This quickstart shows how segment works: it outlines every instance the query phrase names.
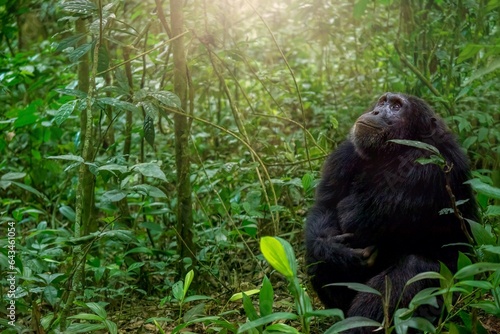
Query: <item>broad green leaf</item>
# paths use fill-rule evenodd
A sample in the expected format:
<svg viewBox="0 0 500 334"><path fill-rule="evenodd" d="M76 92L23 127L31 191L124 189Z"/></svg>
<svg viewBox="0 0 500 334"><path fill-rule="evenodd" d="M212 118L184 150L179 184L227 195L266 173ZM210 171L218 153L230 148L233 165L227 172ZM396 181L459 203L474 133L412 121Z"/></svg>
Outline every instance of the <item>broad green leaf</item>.
<svg viewBox="0 0 500 334"><path fill-rule="evenodd" d="M110 334L117 334L118 332L116 323L113 322L107 319L105 321L104 319L104 324L105 324L107 329L108 329Z"/></svg>
<svg viewBox="0 0 500 334"><path fill-rule="evenodd" d="M488 271L493 271L500 270L500 263L479 262L481 263L475 263L462 269L457 272L454 276L455 279L459 280L463 278L472 277L480 273Z"/></svg>
<svg viewBox="0 0 500 334"><path fill-rule="evenodd" d="M487 217L493 217L500 216L500 205L489 205L486 210L485 215Z"/></svg>
<svg viewBox="0 0 500 334"><path fill-rule="evenodd" d="M0 179L4 181L8 181L13 180L24 178L26 175L26 173L22 172L9 172L5 174L0 178Z"/></svg>
<svg viewBox="0 0 500 334"><path fill-rule="evenodd" d="M104 165L97 168L97 171L107 171L111 172L115 175L117 175L118 174L114 173L115 171L121 173L119 174L123 174L127 172L128 171L127 167L123 165L113 164L106 164L108 165Z"/></svg>
<svg viewBox="0 0 500 334"><path fill-rule="evenodd" d="M237 333L244 333L244 332L257 327L262 326L275 321L286 320L295 320L299 317L297 315L292 313L286 312L277 312L270 315L264 317L258 318L257 319L244 324L239 328Z"/></svg>
<svg viewBox="0 0 500 334"><path fill-rule="evenodd" d="M291 326L283 323L275 323L277 324L273 324L266 327L266 333L272 333L277 332L275 333L294 334L298 334L302 333L298 331L298 330Z"/></svg>
<svg viewBox="0 0 500 334"><path fill-rule="evenodd" d="M86 43L81 45L74 50L68 54L68 59L69 59L71 63L73 63L77 62L80 58L91 50L93 44L91 43Z"/></svg>
<svg viewBox="0 0 500 334"><path fill-rule="evenodd" d="M135 262L127 268L127 272L130 272L141 267L145 265L145 263L143 262Z"/></svg>
<svg viewBox="0 0 500 334"><path fill-rule="evenodd" d="M500 199L500 188L497 188L483 182L479 179L472 179L465 182L466 183L471 185L473 189L479 193L483 194L493 199Z"/></svg>
<svg viewBox="0 0 500 334"><path fill-rule="evenodd" d="M490 314L500 317L500 309L493 301L489 301L485 300L477 303L471 304L470 306L481 309Z"/></svg>
<svg viewBox="0 0 500 334"><path fill-rule="evenodd" d="M209 300L213 299L212 297L204 295L194 295L186 297L185 297L184 301L185 303L194 301L203 300Z"/></svg>
<svg viewBox="0 0 500 334"><path fill-rule="evenodd" d="M152 97L168 107L175 108L181 108L181 102L178 96L173 93L169 91L158 91L156 92L150 92L148 95Z"/></svg>
<svg viewBox="0 0 500 334"><path fill-rule="evenodd" d="M476 68L471 76L471 77L462 84L464 86L470 85L471 82L475 80L483 77L488 74L497 70L500 68L500 58L496 58L496 59L492 61L485 67L477 69Z"/></svg>
<svg viewBox="0 0 500 334"><path fill-rule="evenodd" d="M167 196L163 191L158 188L157 187L146 184L142 184L131 187L130 189L138 193L141 193L147 196L159 198L167 198Z"/></svg>
<svg viewBox="0 0 500 334"><path fill-rule="evenodd" d="M132 112L138 114L141 112L139 108L135 105L129 102L119 100L115 98L107 97L102 97L104 98L99 98L97 101L104 104L109 105L115 108Z"/></svg>
<svg viewBox="0 0 500 334"><path fill-rule="evenodd" d="M352 282L349 282L345 283L333 283L325 285L327 286L344 286L356 291L361 292L373 294L380 296L382 296L381 292L380 292L373 288L367 285L359 283Z"/></svg>
<svg viewBox="0 0 500 334"><path fill-rule="evenodd" d="M23 183L12 181L11 182L11 183L33 194L41 198L46 198L45 195L40 192L34 188L30 186Z"/></svg>
<svg viewBox="0 0 500 334"><path fill-rule="evenodd" d="M274 298L274 291L272 286L267 276L264 276L261 291L260 289L259 299L259 303L260 313L261 317L269 315L272 313L272 309Z"/></svg>
<svg viewBox="0 0 500 334"><path fill-rule="evenodd" d="M84 99L87 97L87 93L81 91L76 89L55 89L55 91L60 93L64 95L72 96L76 97L80 99Z"/></svg>
<svg viewBox="0 0 500 334"><path fill-rule="evenodd" d="M172 293L175 299L176 299L180 302L182 302L184 298L184 285L182 281L178 281L174 283L172 287Z"/></svg>
<svg viewBox="0 0 500 334"><path fill-rule="evenodd" d="M58 110L54 118L55 121L58 126L62 124L73 112L75 109L76 104L78 100L72 100L62 105Z"/></svg>
<svg viewBox="0 0 500 334"><path fill-rule="evenodd" d="M83 313L79 313L79 314L72 316L71 316L67 318L74 319L89 320L93 321L97 321L102 322L104 319L95 314Z"/></svg>
<svg viewBox="0 0 500 334"><path fill-rule="evenodd" d="M183 290L184 296L186 296L190 285L191 285L192 281L194 277L194 272L195 271L191 270L186 274L185 279L185 281Z"/></svg>
<svg viewBox="0 0 500 334"><path fill-rule="evenodd" d="M292 269L289 264L285 249L279 240L275 237L263 237L260 242L260 246L262 254L272 267L285 276L285 277L290 278L294 276Z"/></svg>
<svg viewBox="0 0 500 334"><path fill-rule="evenodd" d="M101 197L101 200L104 202L117 202L121 200L127 196L127 194L125 191L117 189L109 191L103 193Z"/></svg>
<svg viewBox="0 0 500 334"><path fill-rule="evenodd" d="M147 177L151 177L159 179L166 182L167 181L166 177L164 173L157 164L153 163L141 163L135 165L131 167L131 170L138 172Z"/></svg>
<svg viewBox="0 0 500 334"><path fill-rule="evenodd" d="M441 290L437 287L430 287L432 288L427 288L420 291L413 297L410 303L410 309L414 310L415 309L419 306L424 305L430 305L437 308L439 307L437 300L436 295L439 295L441 293L437 293Z"/></svg>
<svg viewBox="0 0 500 334"><path fill-rule="evenodd" d="M490 282L486 281L479 281L471 280L473 281L467 280L465 281L460 281L456 283L456 286L465 286L483 289L485 290L489 290L494 288L492 284Z"/></svg>
<svg viewBox="0 0 500 334"><path fill-rule="evenodd" d="M416 275L414 277L407 281L408 282L404 285L407 286L417 281L425 279L439 279L441 280L445 278L439 273L437 272L424 272Z"/></svg>
<svg viewBox="0 0 500 334"><path fill-rule="evenodd" d="M46 158L49 159L53 159L66 160L79 162L83 163L84 161L84 159L80 156L68 154L68 155L50 156Z"/></svg>
<svg viewBox="0 0 500 334"><path fill-rule="evenodd" d="M46 286L43 290L43 295L46 301L50 303L49 304L53 306L57 303L58 299L58 291L54 286L50 285L48 286Z"/></svg>
<svg viewBox="0 0 500 334"><path fill-rule="evenodd" d="M148 115L145 116L143 127L144 137L147 142L152 146L150 147L154 147L155 135L154 118Z"/></svg>
<svg viewBox="0 0 500 334"><path fill-rule="evenodd" d="M233 302L243 298L243 294L247 295L248 296L256 294L260 292L260 289L251 289L253 290L248 290L244 292L241 292L233 294L229 300L229 301Z"/></svg>
<svg viewBox="0 0 500 334"><path fill-rule="evenodd" d="M496 237L481 224L470 220L466 220L471 228L472 234L476 242L480 245L487 245L496 244Z"/></svg>
<svg viewBox="0 0 500 334"><path fill-rule="evenodd" d="M346 331L350 329L362 327L382 327L382 324L376 321L366 318L357 316L355 317L351 317L340 321L336 323L327 330L324 334L331 334Z"/></svg>
<svg viewBox="0 0 500 334"><path fill-rule="evenodd" d="M252 321L258 319L259 317L251 300L244 292L242 295L242 297L243 305L245 313L249 320Z"/></svg>
<svg viewBox="0 0 500 334"><path fill-rule="evenodd" d="M87 306L88 307L96 314L103 319L106 319L107 317L107 313L103 307L99 304L94 302L90 302L86 303Z"/></svg>
<svg viewBox="0 0 500 334"><path fill-rule="evenodd" d="M321 317L336 317L342 319L344 319L344 312L340 309L325 309L321 310L314 310L310 311L305 314L306 317L312 316Z"/></svg>
<svg viewBox="0 0 500 334"><path fill-rule="evenodd" d="M430 333L435 333L436 329L430 321L424 318L418 317L413 317L406 320L401 321L397 318L395 318L395 327L397 333L403 333L407 332L407 328L413 328L423 332Z"/></svg>
<svg viewBox="0 0 500 334"><path fill-rule="evenodd" d="M105 43L99 47L98 54L98 62L97 71L100 72L106 71L109 67L109 57L108 50Z"/></svg>
<svg viewBox="0 0 500 334"><path fill-rule="evenodd" d="M311 173L306 173L302 178L302 186L305 192L309 191L311 189L314 179L314 178Z"/></svg>
<svg viewBox="0 0 500 334"><path fill-rule="evenodd" d="M60 42L59 42L57 47L55 51L58 52L60 52L64 50L69 47L72 47L78 43L78 41L79 41L87 35L84 34L76 34L64 39ZM57 88L56 91L59 91Z"/></svg>
<svg viewBox="0 0 500 334"><path fill-rule="evenodd" d="M388 141L403 145L417 148L426 150L434 153L440 155L439 151L435 146L425 143L419 141L409 140L394 139Z"/></svg>
<svg viewBox="0 0 500 334"><path fill-rule="evenodd" d="M76 214L72 207L66 205L62 205L59 209L59 212L71 222L75 222Z"/></svg>
<svg viewBox="0 0 500 334"><path fill-rule="evenodd" d="M73 0L71 1L67 1L62 3L61 6L62 10L76 14L84 15L88 15L93 13L93 12L97 10L97 9L96 5L92 2L88 0Z"/></svg>
<svg viewBox="0 0 500 334"><path fill-rule="evenodd" d="M482 45L471 44L467 44L460 53L457 59L458 64L466 60L475 56L483 47Z"/></svg>

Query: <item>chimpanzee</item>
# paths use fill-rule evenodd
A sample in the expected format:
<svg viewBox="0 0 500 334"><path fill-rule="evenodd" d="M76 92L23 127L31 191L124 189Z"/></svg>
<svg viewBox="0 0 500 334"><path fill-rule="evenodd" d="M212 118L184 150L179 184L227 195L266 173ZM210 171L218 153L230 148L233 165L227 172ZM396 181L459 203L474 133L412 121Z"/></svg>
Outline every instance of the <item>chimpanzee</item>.
<svg viewBox="0 0 500 334"><path fill-rule="evenodd" d="M409 285L401 296L405 283L416 274L427 271L440 271L440 260L452 270L456 270L458 252L464 250L463 244L468 241L457 216L452 210L442 210L453 206L447 189L445 172L436 164L420 164L416 159L430 156L429 151L392 142L391 139L404 139L422 142L436 146L451 168L447 177L460 211L465 218L477 220L477 207L470 186L464 183L469 177L468 159L443 121L424 101L416 97L397 93L387 93L382 95L373 107L358 118L351 130L349 138L330 155L323 167L322 177L317 189L315 203L308 215L305 229L307 270L314 288L325 307L342 309L347 316L363 316L379 321L383 321L383 310L380 297L373 294L361 293L342 287L324 286L336 282L358 282L366 284L384 293L386 276L392 283L389 308L392 312L400 299L399 307L406 307L414 295L423 288L438 285L437 280L422 280ZM369 333L375 328L365 327L351 333Z"/></svg>

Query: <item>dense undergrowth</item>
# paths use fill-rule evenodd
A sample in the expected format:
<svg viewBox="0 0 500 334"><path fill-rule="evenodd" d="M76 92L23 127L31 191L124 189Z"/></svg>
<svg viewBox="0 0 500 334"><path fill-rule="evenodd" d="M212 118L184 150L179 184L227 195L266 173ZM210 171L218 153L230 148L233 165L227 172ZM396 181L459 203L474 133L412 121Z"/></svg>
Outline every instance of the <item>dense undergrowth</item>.
<svg viewBox="0 0 500 334"><path fill-rule="evenodd" d="M183 46L186 65L179 68L174 58L172 24L170 1L74 1L8 0L0 2L1 31L0 50L0 249L1 284L0 325L4 333L111 332L245 332L334 332L369 320L345 319L336 311L322 311L304 276L302 228L325 156L345 138L354 119L384 91L401 91L427 99L458 136L473 165L473 184L482 212L482 222L471 222L477 244L460 257L459 272L429 273L442 281L442 290L423 292L411 307L433 302L436 295L444 295L448 312L436 328L410 319L411 309L401 310L383 330L403 333L409 325L429 331L456 333L482 333L500 331L499 242L500 191L499 142L500 138L499 23L500 1L316 1L200 0L184 2ZM179 195L181 182L189 182L191 205L181 214L193 216L182 221L178 210L186 202ZM185 72L185 96L176 96L175 71ZM179 177L179 149L188 157L187 178ZM175 147L181 116L188 145ZM9 325L12 301L15 306L15 326ZM448 298L455 291L459 299Z"/></svg>

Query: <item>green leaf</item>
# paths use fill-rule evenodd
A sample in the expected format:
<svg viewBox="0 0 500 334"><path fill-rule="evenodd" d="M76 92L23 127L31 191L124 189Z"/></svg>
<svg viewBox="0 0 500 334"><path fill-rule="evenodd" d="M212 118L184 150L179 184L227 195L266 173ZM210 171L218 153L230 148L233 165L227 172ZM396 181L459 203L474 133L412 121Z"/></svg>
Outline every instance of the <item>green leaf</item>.
<svg viewBox="0 0 500 334"><path fill-rule="evenodd" d="M498 205L489 205L486 210L485 215L487 217L493 217L500 216L500 206Z"/></svg>
<svg viewBox="0 0 500 334"><path fill-rule="evenodd" d="M458 64L466 60L475 56L483 47L482 45L471 44L467 44L460 53L457 59L457 64Z"/></svg>
<svg viewBox="0 0 500 334"><path fill-rule="evenodd" d="M183 290L184 296L186 296L190 285L191 285L192 281L194 277L194 272L195 271L191 270L186 274L185 279L185 281Z"/></svg>
<svg viewBox="0 0 500 334"><path fill-rule="evenodd" d="M176 299L180 302L183 302L184 298L184 285L182 281L177 281L179 282L174 283L172 287L172 293L175 299Z"/></svg>
<svg viewBox="0 0 500 334"><path fill-rule="evenodd" d="M75 223L76 214L72 207L66 205L63 205L59 208L59 212L66 218L71 222Z"/></svg>
<svg viewBox="0 0 500 334"><path fill-rule="evenodd" d="M144 195L157 198L167 198L167 196L163 191L158 188L157 187L146 184L142 184L131 187L130 189L135 192L144 194Z"/></svg>
<svg viewBox="0 0 500 334"><path fill-rule="evenodd" d="M9 172L5 174L0 178L0 179L4 181L8 181L13 180L24 178L26 175L26 173L22 172Z"/></svg>
<svg viewBox="0 0 500 334"><path fill-rule="evenodd" d="M58 126L62 124L73 112L75 109L76 104L78 100L73 100L64 104L58 109L56 114L54 118L55 121Z"/></svg>
<svg viewBox="0 0 500 334"><path fill-rule="evenodd" d="M71 1L67 1L62 3L61 6L62 10L75 14L86 15L92 14L93 12L97 10L97 9L96 5L92 2L88 0L75 0Z"/></svg>
<svg viewBox="0 0 500 334"><path fill-rule="evenodd" d="M292 313L286 312L278 312L272 314L268 316L262 317L244 324L239 328L237 333L244 333L244 332L257 327L262 326L275 321L286 320L295 320L299 317L297 315Z"/></svg>
<svg viewBox="0 0 500 334"><path fill-rule="evenodd" d="M427 272L419 273L409 280L408 279L407 283L404 285L407 286L417 281L425 279L445 279L440 273L430 271L432 272Z"/></svg>
<svg viewBox="0 0 500 334"><path fill-rule="evenodd" d="M76 97L80 99L84 99L87 97L87 93L81 91L76 89L55 89L55 91L60 93L64 95L72 96Z"/></svg>
<svg viewBox="0 0 500 334"><path fill-rule="evenodd" d="M68 155L50 156L46 158L49 159L53 159L66 160L79 162L83 163L84 161L84 159L80 156L68 154Z"/></svg>
<svg viewBox="0 0 500 334"><path fill-rule="evenodd" d="M359 283L349 282L347 283L333 283L325 285L327 286L344 286L356 291L361 292L373 294L380 296L383 296L380 292L373 288L367 285Z"/></svg>
<svg viewBox="0 0 500 334"><path fill-rule="evenodd" d="M403 145L417 148L426 150L434 153L440 155L439 151L435 146L425 143L419 141L409 140L394 139L388 141Z"/></svg>
<svg viewBox="0 0 500 334"><path fill-rule="evenodd" d="M463 278L472 277L480 273L488 271L495 271L500 269L500 263L479 262L481 263L475 263L471 265L459 270L454 276L455 279L459 280Z"/></svg>
<svg viewBox="0 0 500 334"><path fill-rule="evenodd" d="M239 300L243 298L243 294L247 295L248 296L256 294L260 292L260 289L251 289L253 290L248 290L244 292L241 292L233 294L229 300L229 301L233 302Z"/></svg>
<svg viewBox="0 0 500 334"><path fill-rule="evenodd" d="M310 173L306 173L302 178L302 186L305 192L309 191L312 187L313 181L314 181L314 177Z"/></svg>
<svg viewBox="0 0 500 334"><path fill-rule="evenodd" d="M481 224L470 220L467 220L471 229L472 234L476 242L480 245L487 245L496 244L496 237Z"/></svg>
<svg viewBox="0 0 500 334"><path fill-rule="evenodd" d="M165 175L158 165L155 163L141 163L135 165L131 167L131 170L138 172L147 177L151 177L159 179L166 182L167 180Z"/></svg>
<svg viewBox="0 0 500 334"><path fill-rule="evenodd" d="M258 319L259 317L251 300L244 292L242 295L242 297L243 305L245 313L250 321L252 321Z"/></svg>
<svg viewBox="0 0 500 334"><path fill-rule="evenodd" d="M470 287L483 289L485 290L489 290L494 288L492 284L490 282L486 281L466 280L455 283L457 284L455 285L458 286L466 286Z"/></svg>
<svg viewBox="0 0 500 334"><path fill-rule="evenodd" d="M327 330L324 334L331 334L346 331L350 329L362 327L382 327L382 324L376 321L364 317L354 316L356 317L351 317L336 323Z"/></svg>
<svg viewBox="0 0 500 334"><path fill-rule="evenodd" d="M118 332L116 323L113 322L107 319L105 321L104 319L104 324L105 324L107 329L108 329L110 334L117 334Z"/></svg>
<svg viewBox="0 0 500 334"><path fill-rule="evenodd" d="M73 316L67 317L70 319L77 319L84 320L97 321L101 322L105 319L103 319L97 315L93 314L85 313L80 313L78 314Z"/></svg>
<svg viewBox="0 0 500 334"><path fill-rule="evenodd" d="M30 186L23 183L12 181L11 182L11 183L33 194L41 198L46 198L45 195L40 192L34 188Z"/></svg>
<svg viewBox="0 0 500 334"><path fill-rule="evenodd" d="M213 299L212 297L204 295L191 295L193 296L189 296L184 299L184 303L195 301L202 300L209 300Z"/></svg>
<svg viewBox="0 0 500 334"><path fill-rule="evenodd" d="M470 306L481 309L490 314L500 317L500 308L492 301L480 301L479 303L471 304Z"/></svg>
<svg viewBox="0 0 500 334"><path fill-rule="evenodd" d="M134 270L139 268L145 265L145 263L143 262L135 262L127 268L127 272L129 272L134 271Z"/></svg>
<svg viewBox="0 0 500 334"><path fill-rule="evenodd" d="M276 237L262 237L260 243L260 248L263 255L272 267L285 276L285 277L290 278L294 277L294 273L288 261L288 257L282 244Z"/></svg>
<svg viewBox="0 0 500 334"><path fill-rule="evenodd" d="M121 200L127 196L127 194L125 191L117 189L109 191L103 193L101 197L101 201L106 202L117 202Z"/></svg>
<svg viewBox="0 0 500 334"><path fill-rule="evenodd" d="M272 309L274 297L274 291L272 286L267 276L264 276L263 281L262 287L260 291L259 298L259 303L260 313L261 317L266 316L272 314Z"/></svg>
<svg viewBox="0 0 500 334"><path fill-rule="evenodd" d="M103 307L99 304L94 302L90 302L86 303L87 306L88 307L96 314L103 319L106 319L107 317L107 313Z"/></svg>
<svg viewBox="0 0 500 334"><path fill-rule="evenodd" d="M266 327L266 332L269 333L278 332L276 333L295 334L300 334L300 332L298 330L291 326L286 324L280 323L275 323L277 324L273 324Z"/></svg>
<svg viewBox="0 0 500 334"><path fill-rule="evenodd" d="M69 47L72 47L77 44L80 40L86 36L85 34L76 34L74 35L64 39L60 42L59 42L57 47L55 51L58 52L62 51ZM57 88L56 91L59 91Z"/></svg>
<svg viewBox="0 0 500 334"><path fill-rule="evenodd" d="M102 44L99 48L98 53L98 62L97 71L100 72L106 71L109 67L109 57L108 50L106 46L106 44Z"/></svg>
<svg viewBox="0 0 500 334"><path fill-rule="evenodd" d="M86 43L81 45L74 50L68 54L68 59L69 59L71 63L73 63L77 62L80 58L91 50L93 44L91 43Z"/></svg>
<svg viewBox="0 0 500 334"><path fill-rule="evenodd" d="M50 285L48 286L46 286L43 290L43 295L46 301L50 303L49 304L53 306L57 303L58 299L58 292L56 288L54 286Z"/></svg>
<svg viewBox="0 0 500 334"><path fill-rule="evenodd" d="M344 312L340 309L325 309L321 310L314 310L310 311L305 314L306 317L314 316L319 317L334 317L342 319L344 319Z"/></svg>
<svg viewBox="0 0 500 334"><path fill-rule="evenodd" d="M123 110L130 111L137 114L141 113L140 109L135 105L129 102L119 100L115 98L107 97L102 97L104 98L99 98L97 101L104 104L109 105L115 108Z"/></svg>
<svg viewBox="0 0 500 334"><path fill-rule="evenodd" d="M154 118L148 115L146 115L143 126L144 136L145 140L154 148L155 135Z"/></svg>
<svg viewBox="0 0 500 334"><path fill-rule="evenodd" d="M480 68L475 70L469 79L465 81L462 85L465 86L470 85L471 82L475 80L483 77L488 74L497 70L500 68L500 58L497 58L489 63L486 67Z"/></svg>
<svg viewBox="0 0 500 334"><path fill-rule="evenodd" d="M123 165L113 164L109 164L98 167L97 169L98 173L100 171L108 171L112 173L116 176L118 175L115 172L115 171L121 174L123 174L127 172L128 171L127 167Z"/></svg>
<svg viewBox="0 0 500 334"><path fill-rule="evenodd" d="M181 102L179 97L175 94L169 91L158 91L156 92L152 92L148 93L148 95L162 103L164 105L168 107L179 109L181 108Z"/></svg>
<svg viewBox="0 0 500 334"><path fill-rule="evenodd" d="M483 182L479 179L475 178L477 179L472 179L465 182L466 184L470 184L474 190L489 197L489 198L496 199L500 199L500 188L497 188Z"/></svg>
<svg viewBox="0 0 500 334"><path fill-rule="evenodd" d="M430 333L435 333L436 329L430 321L424 318L418 317L413 317L402 321L398 321L398 318L395 318L395 327L397 333L406 333L408 328L413 328L423 332Z"/></svg>

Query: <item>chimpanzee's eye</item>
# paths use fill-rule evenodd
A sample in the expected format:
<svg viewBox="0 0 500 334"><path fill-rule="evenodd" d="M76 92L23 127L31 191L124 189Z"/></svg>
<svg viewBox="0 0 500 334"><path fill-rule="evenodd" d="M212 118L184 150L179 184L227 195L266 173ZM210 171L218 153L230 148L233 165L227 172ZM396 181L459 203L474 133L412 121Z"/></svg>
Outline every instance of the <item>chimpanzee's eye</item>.
<svg viewBox="0 0 500 334"><path fill-rule="evenodd" d="M397 103L392 104L391 109L396 110L396 111L400 110L402 106L401 104L396 102Z"/></svg>

